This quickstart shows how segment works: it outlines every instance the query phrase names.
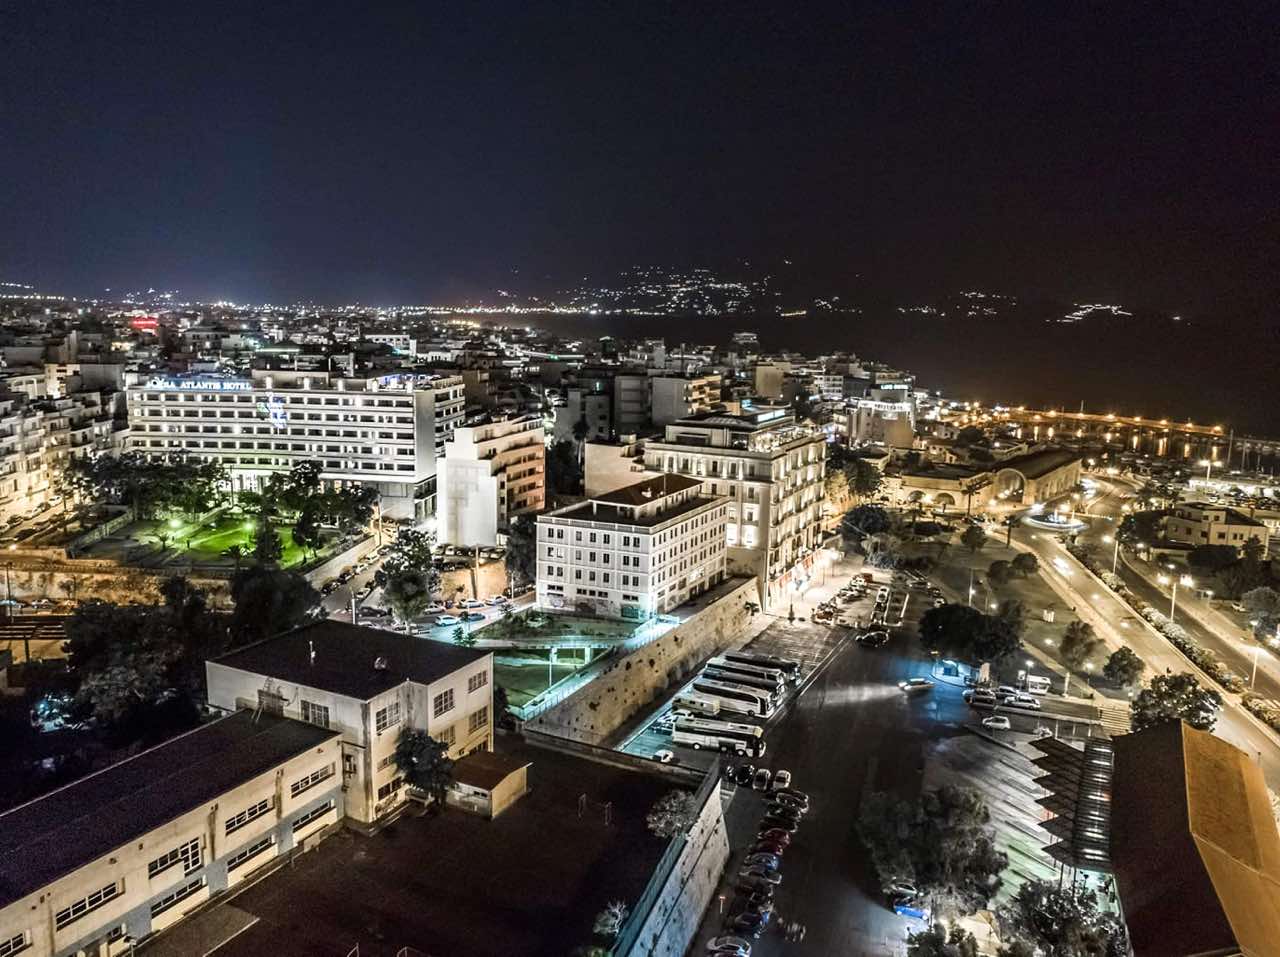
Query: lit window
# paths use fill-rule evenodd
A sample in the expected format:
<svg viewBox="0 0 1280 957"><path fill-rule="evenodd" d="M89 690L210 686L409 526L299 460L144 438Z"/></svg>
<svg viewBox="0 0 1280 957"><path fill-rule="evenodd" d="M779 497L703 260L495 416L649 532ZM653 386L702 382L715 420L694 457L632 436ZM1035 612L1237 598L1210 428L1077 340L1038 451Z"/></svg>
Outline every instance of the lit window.
<svg viewBox="0 0 1280 957"><path fill-rule="evenodd" d="M449 689L433 697L433 717L439 717L454 708L454 694L453 689Z"/></svg>

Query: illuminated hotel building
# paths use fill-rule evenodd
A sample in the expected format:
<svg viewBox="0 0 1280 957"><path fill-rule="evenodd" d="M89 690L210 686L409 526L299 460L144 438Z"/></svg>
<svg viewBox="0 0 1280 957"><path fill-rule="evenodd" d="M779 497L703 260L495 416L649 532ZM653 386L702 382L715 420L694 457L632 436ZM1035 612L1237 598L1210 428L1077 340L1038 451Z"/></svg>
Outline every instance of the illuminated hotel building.
<svg viewBox="0 0 1280 957"><path fill-rule="evenodd" d="M347 378L320 371L253 370L248 379L206 375L156 376L127 384L126 393L131 430L127 448L153 456L181 453L221 463L228 469L234 490L255 490L262 477L311 460L321 464L323 481L364 484L379 490L382 514L390 518L424 517L434 513L437 460L443 453L445 441L462 421L465 402L462 377L397 374L368 378Z"/></svg>

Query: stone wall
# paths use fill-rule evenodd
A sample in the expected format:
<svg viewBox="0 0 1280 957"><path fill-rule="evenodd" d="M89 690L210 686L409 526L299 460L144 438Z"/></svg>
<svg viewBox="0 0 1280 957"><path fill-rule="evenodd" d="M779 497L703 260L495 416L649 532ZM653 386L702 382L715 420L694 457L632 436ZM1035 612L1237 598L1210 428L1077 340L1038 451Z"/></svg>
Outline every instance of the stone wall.
<svg viewBox="0 0 1280 957"><path fill-rule="evenodd" d="M332 556L305 573L305 577L314 587L318 588L348 567L353 565L377 546L374 536L367 536L341 552Z"/></svg>
<svg viewBox="0 0 1280 957"><path fill-rule="evenodd" d="M661 637L611 661L594 681L527 723L529 729L593 744L603 743L610 734L669 689L686 681L707 657L742 642L752 619L745 606L759 600L755 578L732 579L721 595Z"/></svg>
<svg viewBox="0 0 1280 957"><path fill-rule="evenodd" d="M105 563L86 562L83 567L65 564L22 567L16 563L8 572L7 587L15 599L29 602L36 599L67 600L81 601L95 599L121 604L136 603L156 603L160 602L159 586L165 579L178 572L174 570L163 571L116 566ZM230 605L229 582L224 579L211 579L189 576L191 583L210 592L212 604L217 607Z"/></svg>

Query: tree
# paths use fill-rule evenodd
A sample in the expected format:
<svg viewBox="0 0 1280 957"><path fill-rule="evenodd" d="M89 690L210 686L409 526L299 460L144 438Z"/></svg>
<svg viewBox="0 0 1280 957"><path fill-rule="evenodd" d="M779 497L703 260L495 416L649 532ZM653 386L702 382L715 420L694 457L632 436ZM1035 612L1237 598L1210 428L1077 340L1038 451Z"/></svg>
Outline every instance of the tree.
<svg viewBox="0 0 1280 957"><path fill-rule="evenodd" d="M1029 880L1021 885L1011 902L1002 912L1001 926L1008 926L1035 943L1046 957L1121 957L1128 952L1123 926L1114 915L1099 911L1096 894L1086 887L1059 888L1055 883Z"/></svg>
<svg viewBox="0 0 1280 957"><path fill-rule="evenodd" d="M1133 650L1127 647L1122 647L1113 652L1107 659L1102 671L1103 676L1106 680L1119 687L1131 687L1137 685L1145 668L1143 661Z"/></svg>
<svg viewBox="0 0 1280 957"><path fill-rule="evenodd" d="M221 553L223 557L231 558L234 563L234 571L238 573L247 550L241 544L234 544L229 546Z"/></svg>
<svg viewBox="0 0 1280 957"><path fill-rule="evenodd" d="M991 563L987 571L987 579L994 586L1000 587L1008 583L1012 576L1012 567L1010 562L1005 560L996 560Z"/></svg>
<svg viewBox="0 0 1280 957"><path fill-rule="evenodd" d="M619 899L611 902L596 915L593 927L593 933L606 937L616 937L621 930L629 913L629 908L627 904Z"/></svg>
<svg viewBox="0 0 1280 957"><path fill-rule="evenodd" d="M1154 545L1163 537L1163 520L1170 514L1168 510L1147 510L1130 513L1123 518L1117 533L1120 542L1126 545Z"/></svg>
<svg viewBox="0 0 1280 957"><path fill-rule="evenodd" d="M1199 545L1192 548L1187 557L1187 564L1202 574L1210 574L1219 572L1236 563L1239 559L1239 554L1235 547L1227 545Z"/></svg>
<svg viewBox="0 0 1280 957"><path fill-rule="evenodd" d="M1067 625L1059 645L1059 650L1065 661L1071 668L1078 670L1091 659L1104 642L1097 636L1091 625L1081 621L1073 621Z"/></svg>
<svg viewBox="0 0 1280 957"><path fill-rule="evenodd" d="M966 426L957 433L954 440L954 444L962 447L976 444L983 441L986 437L984 432L980 427L974 426Z"/></svg>
<svg viewBox="0 0 1280 957"><path fill-rule="evenodd" d="M987 537L984 531L977 526L973 525L969 525L965 529L961 536L961 544L970 549L971 553L976 554L976 552L984 547L987 541Z"/></svg>
<svg viewBox="0 0 1280 957"><path fill-rule="evenodd" d="M909 933L907 941L907 957L978 957L979 953L976 939L961 927L953 925L949 932L945 926L938 922L928 929L917 933Z"/></svg>
<svg viewBox="0 0 1280 957"><path fill-rule="evenodd" d="M893 526L893 522L887 510L880 505L870 504L861 504L849 511L842 521L843 526L848 530L855 533L859 537L889 531Z"/></svg>
<svg viewBox="0 0 1280 957"><path fill-rule="evenodd" d="M922 891L940 900L940 911L955 910L970 912L985 907L1000 888L1000 874L1008 865L1007 856L996 848L988 810L980 792L949 785L926 791L912 804L883 793L872 793L863 800L856 826L883 884L898 878L913 880Z"/></svg>
<svg viewBox="0 0 1280 957"><path fill-rule="evenodd" d="M306 579L296 573L262 566L252 566L237 573L230 582L234 607L229 626L232 644L243 645L284 632L312 620L321 600L319 595Z"/></svg>
<svg viewBox="0 0 1280 957"><path fill-rule="evenodd" d="M283 544L279 535L270 522L264 516L257 521L254 536L253 556L258 565L263 566L276 565L284 555Z"/></svg>
<svg viewBox="0 0 1280 957"><path fill-rule="evenodd" d="M925 611L919 626L921 643L928 650L975 665L988 661L997 666L1009 660L1021 650L1020 630L1014 617L990 617L967 605L945 604Z"/></svg>
<svg viewBox="0 0 1280 957"><path fill-rule="evenodd" d="M316 514L317 510L313 505L309 504L301 509L292 529L292 535L294 543L314 556L323 543L323 534Z"/></svg>
<svg viewBox="0 0 1280 957"><path fill-rule="evenodd" d="M1132 727L1135 732L1166 722L1182 720L1198 730L1212 731L1223 702L1217 691L1202 687L1194 675L1187 673L1156 675L1147 687L1134 699L1132 707Z"/></svg>
<svg viewBox="0 0 1280 957"><path fill-rule="evenodd" d="M404 528L399 531L391 543L387 554L374 576L376 585L384 587L392 575L402 571L415 571L427 576L430 594L435 594L440 588L440 574L433 557L436 542L434 534L430 534L410 528Z"/></svg>
<svg viewBox="0 0 1280 957"><path fill-rule="evenodd" d="M384 594L395 617L401 623L407 625L423 613L431 601L432 585L429 575L419 570L404 569L391 574L384 587Z"/></svg>
<svg viewBox="0 0 1280 957"><path fill-rule="evenodd" d="M825 497L832 510L836 512L847 509L852 499L852 493L850 489L849 477L843 469L830 467L830 460L828 460L828 468L824 478L824 485Z"/></svg>
<svg viewBox="0 0 1280 957"><path fill-rule="evenodd" d="M854 458L844 469L847 479L849 490L852 495L863 500L870 498L878 492L882 483L882 476L879 470L867 460L862 458Z"/></svg>
<svg viewBox="0 0 1280 957"><path fill-rule="evenodd" d="M1261 541L1255 536L1251 536L1243 545L1241 551L1242 559L1247 565L1256 566L1261 563L1265 555L1265 547Z"/></svg>
<svg viewBox="0 0 1280 957"><path fill-rule="evenodd" d="M476 637L469 631L465 629L462 625L457 625L451 633L451 639L457 645L463 647L474 647L477 643Z"/></svg>
<svg viewBox="0 0 1280 957"><path fill-rule="evenodd" d="M536 518L529 514L522 514L515 517L511 523L506 542L505 564L507 572L513 582L525 583L534 581L536 577Z"/></svg>
<svg viewBox="0 0 1280 957"><path fill-rule="evenodd" d="M1250 619L1256 621L1255 634L1273 632L1280 621L1280 591L1267 586L1261 586L1245 592L1240 599Z"/></svg>
<svg viewBox="0 0 1280 957"><path fill-rule="evenodd" d="M404 728L398 739L392 760L409 786L426 794L438 804L443 805L446 791L453 778L454 763L449 756L449 746L434 739L421 729Z"/></svg>
<svg viewBox="0 0 1280 957"><path fill-rule="evenodd" d="M646 817L646 824L651 833L662 838L671 838L688 832L696 819L698 811L692 793L682 790L672 790L657 800Z"/></svg>
<svg viewBox="0 0 1280 957"><path fill-rule="evenodd" d="M552 494L561 496L581 495L583 474L573 443L568 440L562 440L551 444L546 453L546 474L547 484Z"/></svg>
<svg viewBox="0 0 1280 957"><path fill-rule="evenodd" d="M996 957L1036 957L1035 948L1031 945L1020 939L1015 939L1003 943L997 953Z"/></svg>
<svg viewBox="0 0 1280 957"><path fill-rule="evenodd" d="M1013 572L1024 578L1036 573L1039 569L1039 563L1036 555L1028 552L1019 552L1011 561L1011 568Z"/></svg>
<svg viewBox="0 0 1280 957"><path fill-rule="evenodd" d="M510 709L508 692L504 686L495 683L493 693L493 705L495 716L494 720L497 727L512 730L515 726L515 717Z"/></svg>

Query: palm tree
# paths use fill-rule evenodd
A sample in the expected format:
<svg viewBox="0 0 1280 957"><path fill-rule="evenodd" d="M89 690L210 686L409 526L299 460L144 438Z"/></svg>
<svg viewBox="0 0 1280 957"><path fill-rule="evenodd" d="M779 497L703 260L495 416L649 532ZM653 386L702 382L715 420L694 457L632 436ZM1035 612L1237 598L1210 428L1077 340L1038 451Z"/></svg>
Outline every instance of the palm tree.
<svg viewBox="0 0 1280 957"><path fill-rule="evenodd" d="M245 557L245 551L244 547L238 544L233 544L228 547L221 553L223 557L231 558L234 563L234 571L239 572L243 558Z"/></svg>

